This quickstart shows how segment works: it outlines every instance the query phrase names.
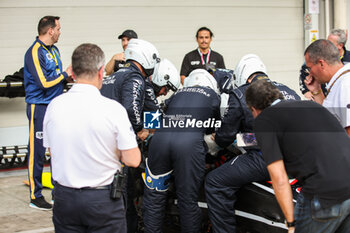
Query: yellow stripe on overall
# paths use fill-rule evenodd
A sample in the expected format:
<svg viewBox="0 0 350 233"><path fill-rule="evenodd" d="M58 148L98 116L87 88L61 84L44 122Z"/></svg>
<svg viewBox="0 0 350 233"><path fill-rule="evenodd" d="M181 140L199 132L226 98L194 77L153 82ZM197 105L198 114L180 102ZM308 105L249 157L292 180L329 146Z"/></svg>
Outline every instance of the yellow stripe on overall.
<svg viewBox="0 0 350 233"><path fill-rule="evenodd" d="M34 190L35 192L35 185L33 177L34 161L34 136L35 138L34 131L34 118L35 104L31 104L31 110L30 123L29 142L30 147L29 145L30 150L29 153L28 170L29 176L29 180L31 199L35 199Z"/></svg>

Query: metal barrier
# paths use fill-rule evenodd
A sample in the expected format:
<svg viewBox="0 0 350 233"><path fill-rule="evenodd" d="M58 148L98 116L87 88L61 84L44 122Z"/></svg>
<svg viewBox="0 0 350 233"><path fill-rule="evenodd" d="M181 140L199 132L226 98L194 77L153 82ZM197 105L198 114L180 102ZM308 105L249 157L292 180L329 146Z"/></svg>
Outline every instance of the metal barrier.
<svg viewBox="0 0 350 233"><path fill-rule="evenodd" d="M22 87L24 86L24 82L0 82L0 88L5 88L18 87ZM67 83L64 88L65 90L66 91L70 89L74 83Z"/></svg>
<svg viewBox="0 0 350 233"><path fill-rule="evenodd" d="M28 150L27 145L19 145L17 146L4 146L0 147L0 169L14 168L18 167L22 167L27 165L27 160ZM0 88L17 88L22 87L24 86L24 82L0 82ZM64 88L64 92L68 91L72 86L75 83L67 83ZM44 163L48 163L50 158L48 152L46 152L46 157L45 155Z"/></svg>
<svg viewBox="0 0 350 233"><path fill-rule="evenodd" d="M0 88L13 87L20 87L24 86L24 83L22 82L0 82Z"/></svg>
<svg viewBox="0 0 350 233"><path fill-rule="evenodd" d="M21 167L25 167L27 164L28 146L26 145L21 145L17 146L2 146L0 150L0 169L4 169ZM45 163L49 163L50 159L50 155L48 151L47 150L45 155L44 162Z"/></svg>

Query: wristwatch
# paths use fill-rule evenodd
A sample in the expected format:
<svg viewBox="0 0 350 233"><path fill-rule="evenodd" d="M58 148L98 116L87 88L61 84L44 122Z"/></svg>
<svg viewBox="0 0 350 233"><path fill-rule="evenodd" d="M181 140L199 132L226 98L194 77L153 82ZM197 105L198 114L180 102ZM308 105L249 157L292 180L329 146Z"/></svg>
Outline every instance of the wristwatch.
<svg viewBox="0 0 350 233"><path fill-rule="evenodd" d="M291 222L286 222L286 225L289 229L291 227L295 227L296 221L295 220Z"/></svg>

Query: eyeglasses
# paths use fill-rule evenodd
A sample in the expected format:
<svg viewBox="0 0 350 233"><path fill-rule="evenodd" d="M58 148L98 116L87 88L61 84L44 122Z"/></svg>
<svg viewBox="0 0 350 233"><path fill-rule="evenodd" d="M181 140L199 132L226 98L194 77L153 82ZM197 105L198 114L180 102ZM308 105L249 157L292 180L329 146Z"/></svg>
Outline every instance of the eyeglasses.
<svg viewBox="0 0 350 233"><path fill-rule="evenodd" d="M319 61L315 62L317 63L311 63L314 64L310 67L305 65L305 72L309 74L310 74L311 71L313 67L319 64Z"/></svg>
<svg viewBox="0 0 350 233"><path fill-rule="evenodd" d="M307 66L306 66L304 70L307 74L310 74L311 68Z"/></svg>

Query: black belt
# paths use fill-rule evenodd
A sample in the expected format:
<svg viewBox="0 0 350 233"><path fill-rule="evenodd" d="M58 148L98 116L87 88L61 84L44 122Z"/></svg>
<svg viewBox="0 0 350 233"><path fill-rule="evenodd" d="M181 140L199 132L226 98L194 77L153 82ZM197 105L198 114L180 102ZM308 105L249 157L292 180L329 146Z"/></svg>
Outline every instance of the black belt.
<svg viewBox="0 0 350 233"><path fill-rule="evenodd" d="M64 186L58 183L55 184L64 188L72 189L77 190L109 190L111 186L111 185L100 186L94 187L87 187L77 188Z"/></svg>
<svg viewBox="0 0 350 233"><path fill-rule="evenodd" d="M106 186L91 187L83 187L79 189L86 190L109 190L110 189L110 185L106 185Z"/></svg>

